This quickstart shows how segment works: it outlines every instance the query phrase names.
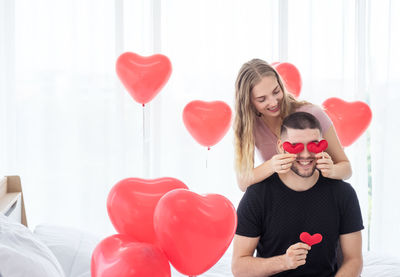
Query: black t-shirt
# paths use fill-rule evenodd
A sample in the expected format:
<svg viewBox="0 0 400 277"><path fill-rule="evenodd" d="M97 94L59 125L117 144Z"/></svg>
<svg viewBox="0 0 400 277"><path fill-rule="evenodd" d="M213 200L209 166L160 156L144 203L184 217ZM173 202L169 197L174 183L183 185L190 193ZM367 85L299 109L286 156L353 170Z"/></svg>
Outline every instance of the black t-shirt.
<svg viewBox="0 0 400 277"><path fill-rule="evenodd" d="M323 237L320 243L312 246L307 256L306 264L295 269L282 272L273 276L316 276L320 277L327 276L333 276L337 270L336 251L340 235L359 231L364 228L358 200L355 192L351 185L343 181L325 178L321 174L316 184L308 190L300 192L289 189L280 179L276 173L265 180L249 187L241 200L237 210L238 222L236 234L249 237L261 237L257 246L257 257L270 257L285 254L287 249L293 244L300 242L299 236L303 232L307 232L312 235L319 232Z"/></svg>

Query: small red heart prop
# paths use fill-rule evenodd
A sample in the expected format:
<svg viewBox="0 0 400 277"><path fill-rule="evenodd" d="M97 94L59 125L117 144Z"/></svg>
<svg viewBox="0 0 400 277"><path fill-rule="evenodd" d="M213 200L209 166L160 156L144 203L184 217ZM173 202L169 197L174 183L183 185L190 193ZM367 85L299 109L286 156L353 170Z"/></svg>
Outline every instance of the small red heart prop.
<svg viewBox="0 0 400 277"><path fill-rule="evenodd" d="M234 206L228 199L221 195L215 194L210 194L202 196L188 190L178 189L167 193L161 198L157 205L154 215L154 225L159 245L165 253L168 259L174 267L184 275L195 276L202 274L214 265L222 256L228 247L232 240L236 229L237 222L237 218Z"/></svg>
<svg viewBox="0 0 400 277"><path fill-rule="evenodd" d="M308 152L309 151L315 153L319 153L325 150L328 146L328 142L325 140L321 140L321 141L317 143L315 142L309 142L307 145Z"/></svg>
<svg viewBox="0 0 400 277"><path fill-rule="evenodd" d="M171 62L169 60L166 56L159 54L153 55L148 57L144 57L134 53L126 52L119 56L116 63L116 71L119 78L124 86L136 102L143 104L143 105L149 102L154 98L167 82L171 74L172 70Z"/></svg>
<svg viewBox="0 0 400 277"><path fill-rule="evenodd" d="M311 236L308 232L302 232L300 235L300 240L305 243L309 245L310 246L320 243L322 240L322 235L318 233L317 233Z"/></svg>
<svg viewBox="0 0 400 277"><path fill-rule="evenodd" d="M338 98L329 98L323 102L323 106L326 112L333 122L338 136L340 140L342 145L346 147L350 145L366 130L370 123L372 118L372 114L371 110L367 104L363 102L359 101L353 102L347 102L342 100Z"/></svg>
<svg viewBox="0 0 400 277"><path fill-rule="evenodd" d="M126 178L117 183L111 190L107 199L107 209L111 221L118 233L128 235L134 237L137 241L144 242L154 243L156 240L153 223L153 217L155 208L160 198L166 193L174 189L183 188L188 189L186 185L177 179L168 177L151 180L147 180L138 178Z"/></svg>
<svg viewBox="0 0 400 277"><path fill-rule="evenodd" d="M170 265L164 253L157 247L151 244L137 242L133 241L130 237L118 234L104 239L97 245L92 254L91 267L91 276L96 277L170 277L171 275Z"/></svg>
<svg viewBox="0 0 400 277"><path fill-rule="evenodd" d="M304 144L300 143L295 144L291 144L291 143L286 141L286 142L283 143L283 149L288 152L293 154L297 154L303 151L304 149Z"/></svg>
<svg viewBox="0 0 400 277"><path fill-rule="evenodd" d="M301 89L302 85L302 81L301 76L299 71L293 64L285 62L281 63L273 63L272 65L276 70L278 72L282 79L285 84L286 89L296 97L298 97L300 94Z"/></svg>
<svg viewBox="0 0 400 277"><path fill-rule="evenodd" d="M220 141L228 131L230 126L232 112L229 106L225 102L221 101L206 102L198 100L194 100L186 105L183 111L183 121L185 126L194 139L200 144L207 147L211 147Z"/></svg>

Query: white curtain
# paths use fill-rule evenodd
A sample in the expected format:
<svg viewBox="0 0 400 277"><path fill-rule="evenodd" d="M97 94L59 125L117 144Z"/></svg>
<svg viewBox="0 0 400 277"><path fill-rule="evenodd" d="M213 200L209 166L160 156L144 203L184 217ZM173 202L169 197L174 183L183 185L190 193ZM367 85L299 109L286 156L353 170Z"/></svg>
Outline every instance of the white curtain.
<svg viewBox="0 0 400 277"><path fill-rule="evenodd" d="M400 135L394 112L399 99L397 92L399 85L399 34L398 27L399 2L386 0L351 1L275 0L262 1L216 0L193 1L175 0L120 0L52 1L2 0L0 21L1 53L0 71L2 111L0 119L4 132L0 137L2 153L1 169L4 174L20 174L23 182L29 223L32 227L44 221L79 227L102 234L114 232L106 213L106 196L116 182L125 177L154 178L168 176L178 178L197 193L221 193L237 205L242 195L236 183L233 167L233 140L232 129L210 152L195 142L183 125L182 112L185 105L192 100L223 100L234 109L234 83L238 70L243 63L255 57L270 61L289 61L298 67L304 80L300 98L318 104L330 97L339 97L347 101L361 100L369 103L373 113L373 121L367 132L345 150L352 162L353 176L349 181L357 191L364 218L364 248L394 253L399 243L400 204L396 197L400 189L395 174L397 166L395 158L398 150L389 146ZM173 68L170 80L158 96L143 109L123 89L115 73L115 61L119 54L128 50L145 56L161 52L170 58ZM372 212L371 227L369 222L370 208Z"/></svg>
<svg viewBox="0 0 400 277"><path fill-rule="evenodd" d="M14 1L0 1L0 83L0 105L1 109L0 116L1 131L0 140L0 149L1 153L0 164L0 169L2 173L10 172L15 170L16 162L16 146L15 139L16 125L15 94L15 48L14 39L15 35L14 20Z"/></svg>
<svg viewBox="0 0 400 277"><path fill-rule="evenodd" d="M16 114L16 121L13 126L6 124L9 128L16 126L13 134L2 133L13 137L10 141L15 142L17 149L15 154L16 164L12 172L4 173L21 175L25 197L28 221L32 228L37 224L45 222L73 226L103 234L113 232L106 210L106 197L111 187L118 181L129 176L140 175L142 171L141 150L142 110L138 105L134 105L128 95L123 90L115 74L115 59L122 50L122 23L119 16L123 5L112 1L42 1L15 1L15 48L11 49L15 55L15 64L8 65L15 69L15 87L15 91L2 90L3 98L16 97L14 103L1 103ZM139 46L136 51L143 51Z"/></svg>
<svg viewBox="0 0 400 277"><path fill-rule="evenodd" d="M371 249L381 252L399 256L400 241L399 237L400 231L400 182L398 174L400 167L396 157L400 155L400 148L395 146L400 140L400 121L397 113L400 100L400 54L398 50L400 46L400 20L398 16L400 12L400 1L395 1L371 2L370 11L370 26L368 67L369 91L370 102L374 115L371 128L371 151L372 173L372 208L371 231Z"/></svg>

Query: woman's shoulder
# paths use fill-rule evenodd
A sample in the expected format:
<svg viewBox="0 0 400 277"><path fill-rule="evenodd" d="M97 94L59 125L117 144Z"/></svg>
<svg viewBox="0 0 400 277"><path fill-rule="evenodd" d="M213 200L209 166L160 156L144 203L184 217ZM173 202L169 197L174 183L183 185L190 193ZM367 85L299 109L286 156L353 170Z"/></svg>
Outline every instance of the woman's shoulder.
<svg viewBox="0 0 400 277"><path fill-rule="evenodd" d="M303 105L302 105L296 109L296 112L308 112L314 114L325 113L322 107L319 106L311 103L307 103Z"/></svg>
<svg viewBox="0 0 400 277"><path fill-rule="evenodd" d="M304 105L303 105L296 109L296 112L307 112L315 116L319 121L321 125L322 129L322 133L325 134L325 133L329 128L333 124L332 121L326 113L323 108L319 106L314 104L309 103Z"/></svg>

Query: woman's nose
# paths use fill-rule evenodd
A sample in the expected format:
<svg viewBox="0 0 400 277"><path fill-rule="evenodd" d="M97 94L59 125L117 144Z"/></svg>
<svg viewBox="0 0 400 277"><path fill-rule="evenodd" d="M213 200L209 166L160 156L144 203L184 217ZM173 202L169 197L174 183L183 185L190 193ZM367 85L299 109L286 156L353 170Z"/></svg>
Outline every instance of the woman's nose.
<svg viewBox="0 0 400 277"><path fill-rule="evenodd" d="M269 100L268 105L268 107L272 107L276 106L278 102L277 101L276 99L271 99L273 100Z"/></svg>

